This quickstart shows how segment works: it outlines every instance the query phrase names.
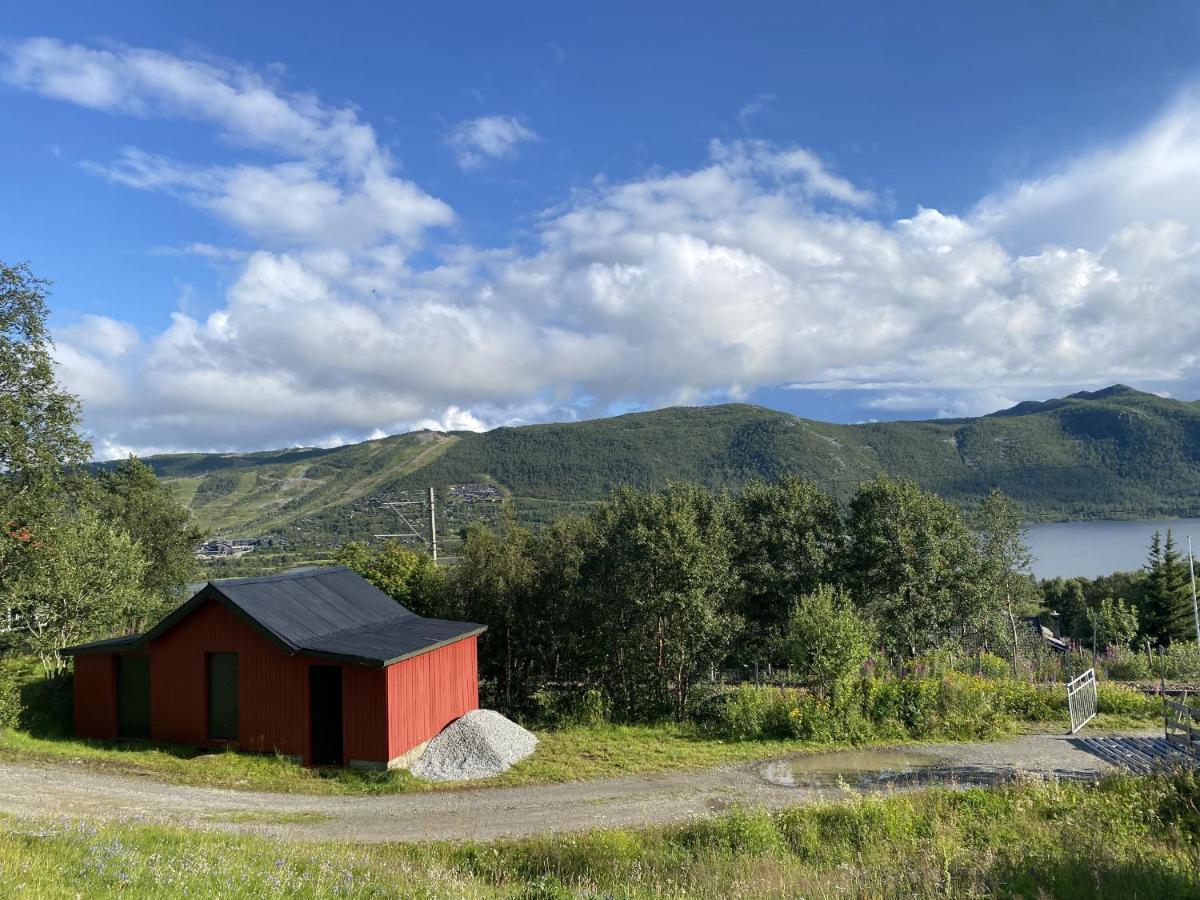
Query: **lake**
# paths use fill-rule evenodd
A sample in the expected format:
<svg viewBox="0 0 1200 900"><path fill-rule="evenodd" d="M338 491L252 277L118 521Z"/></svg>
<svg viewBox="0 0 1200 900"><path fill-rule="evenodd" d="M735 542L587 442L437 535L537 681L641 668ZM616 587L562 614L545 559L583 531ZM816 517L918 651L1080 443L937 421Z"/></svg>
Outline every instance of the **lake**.
<svg viewBox="0 0 1200 900"><path fill-rule="evenodd" d="M1144 565L1152 535L1156 530L1165 533L1168 528L1172 529L1178 547L1186 559L1188 534L1192 535L1195 552L1200 553L1200 518L1144 521L1088 521L1042 524L1030 527L1027 539L1035 557L1033 571L1037 577L1093 577L1114 572L1138 569Z"/></svg>

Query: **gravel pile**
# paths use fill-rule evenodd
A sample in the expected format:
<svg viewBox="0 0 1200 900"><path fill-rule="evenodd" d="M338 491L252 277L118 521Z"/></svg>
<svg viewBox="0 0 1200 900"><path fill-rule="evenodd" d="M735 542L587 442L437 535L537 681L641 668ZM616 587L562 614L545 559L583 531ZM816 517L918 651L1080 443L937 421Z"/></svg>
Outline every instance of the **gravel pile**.
<svg viewBox="0 0 1200 900"><path fill-rule="evenodd" d="M532 753L539 741L533 734L495 711L481 709L470 712L451 723L432 739L418 761L411 768L412 774L423 779L446 781L483 778L499 774Z"/></svg>

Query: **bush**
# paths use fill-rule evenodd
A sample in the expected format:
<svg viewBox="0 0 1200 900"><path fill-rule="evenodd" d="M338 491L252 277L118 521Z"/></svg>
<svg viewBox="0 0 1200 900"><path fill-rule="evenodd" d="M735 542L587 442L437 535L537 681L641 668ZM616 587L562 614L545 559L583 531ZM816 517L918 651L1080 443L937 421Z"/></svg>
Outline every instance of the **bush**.
<svg viewBox="0 0 1200 900"><path fill-rule="evenodd" d="M1120 681L1143 681L1152 677L1148 661L1143 654L1120 648L1110 648L1099 660L1100 669L1108 679Z"/></svg>
<svg viewBox="0 0 1200 900"><path fill-rule="evenodd" d="M730 740L782 739L791 738L818 742L939 737L976 738L995 733L1014 721L1041 722L1063 718L1066 705L1065 694L1059 687L1034 685L1019 681L950 672L941 677L918 675L895 678L863 677L826 697L804 691L746 685L712 701L704 726ZM1113 703L1137 715L1141 708L1121 693Z"/></svg>
<svg viewBox="0 0 1200 900"><path fill-rule="evenodd" d="M1120 684L1109 682L1097 682L1097 712L1151 718L1162 712L1162 703L1160 699L1148 696L1139 690Z"/></svg>
<svg viewBox="0 0 1200 900"><path fill-rule="evenodd" d="M611 717L611 703L603 691L594 688L588 689L581 694L574 688L551 688L547 687L534 692L531 697L534 709L534 716L538 724L554 729L572 726L598 727L607 724Z"/></svg>
<svg viewBox="0 0 1200 900"><path fill-rule="evenodd" d="M858 615L846 594L828 585L822 585L813 593L802 597L794 609L788 624L786 642L790 659L797 672L821 693L827 696L855 677L869 655L873 639L872 628Z"/></svg>
<svg viewBox="0 0 1200 900"><path fill-rule="evenodd" d="M1176 642L1166 649L1163 656L1163 663L1168 680L1191 680L1200 679L1200 647L1194 642ZM1160 673L1156 670L1150 677L1158 677Z"/></svg>
<svg viewBox="0 0 1200 900"><path fill-rule="evenodd" d="M16 680L6 673L0 673L0 731L18 727L23 711L20 686Z"/></svg>

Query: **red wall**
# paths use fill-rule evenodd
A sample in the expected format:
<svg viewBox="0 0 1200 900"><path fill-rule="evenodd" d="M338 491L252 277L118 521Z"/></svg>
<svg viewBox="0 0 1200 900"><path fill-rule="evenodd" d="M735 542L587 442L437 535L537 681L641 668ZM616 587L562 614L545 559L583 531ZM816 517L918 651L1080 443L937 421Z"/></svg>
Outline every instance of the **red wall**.
<svg viewBox="0 0 1200 900"><path fill-rule="evenodd" d="M308 666L338 663L287 653L216 600L204 603L148 647L151 658L151 732L153 740L213 746L207 739L206 652L235 652L239 654L239 748L248 750L269 751L300 755L309 762L309 717ZM387 760L383 670L343 663L344 759L383 761Z"/></svg>
<svg viewBox="0 0 1200 900"><path fill-rule="evenodd" d="M207 740L206 652L236 652L239 656L239 749L297 754L309 763L309 717L308 666L338 663L301 655L290 655L216 600L204 603L149 646L151 689L151 736L153 740L213 747L224 744ZM478 706L476 638L472 637L384 668L341 663L343 691L343 759L386 762L437 734L450 721ZM112 654L76 656L74 684L76 734L108 740L116 737L116 680Z"/></svg>
<svg viewBox="0 0 1200 900"><path fill-rule="evenodd" d="M388 720L387 735L389 759L395 758L434 736L447 724L465 713L478 708L477 640L474 636L394 664L386 669Z"/></svg>
<svg viewBox="0 0 1200 900"><path fill-rule="evenodd" d="M113 657L110 653L76 656L73 683L73 714L75 733L80 736L101 739L112 739L116 737L117 724L116 707L116 675Z"/></svg>

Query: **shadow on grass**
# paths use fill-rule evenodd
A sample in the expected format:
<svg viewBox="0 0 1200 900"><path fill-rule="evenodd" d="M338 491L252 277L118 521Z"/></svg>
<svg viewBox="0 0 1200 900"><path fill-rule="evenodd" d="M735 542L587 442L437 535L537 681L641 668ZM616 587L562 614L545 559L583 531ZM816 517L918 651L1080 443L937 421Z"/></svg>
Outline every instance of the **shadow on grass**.
<svg viewBox="0 0 1200 900"><path fill-rule="evenodd" d="M1095 855L1081 852L1065 858L1028 860L1016 859L1004 860L991 868L986 879L992 889L1006 896L1041 898L1162 898L1200 898L1200 876L1182 860L1157 859L1150 855L1135 859L1118 861L1096 859Z"/></svg>

